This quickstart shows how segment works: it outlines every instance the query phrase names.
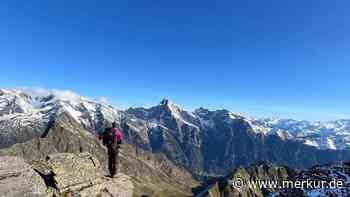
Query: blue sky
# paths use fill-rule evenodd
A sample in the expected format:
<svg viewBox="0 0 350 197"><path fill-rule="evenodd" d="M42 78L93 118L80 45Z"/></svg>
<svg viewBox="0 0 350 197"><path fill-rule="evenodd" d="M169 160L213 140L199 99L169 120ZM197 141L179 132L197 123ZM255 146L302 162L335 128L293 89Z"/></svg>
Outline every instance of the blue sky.
<svg viewBox="0 0 350 197"><path fill-rule="evenodd" d="M245 114L259 117L276 116L312 120L322 120L344 118L350 118L349 102L350 98L350 14L348 10L350 2L345 0L327 1L312 0L306 1L273 0L269 1L214 1L210 0L192 1L179 0L175 1L137 1L131 0L109 1L72 1L68 0L52 1L11 1L1 1L0 12L0 64L1 72L0 83L1 87L38 87L58 89L69 89L89 97L106 96L113 105L122 107L157 104L164 96L190 110L200 106L211 108L225 108Z"/></svg>

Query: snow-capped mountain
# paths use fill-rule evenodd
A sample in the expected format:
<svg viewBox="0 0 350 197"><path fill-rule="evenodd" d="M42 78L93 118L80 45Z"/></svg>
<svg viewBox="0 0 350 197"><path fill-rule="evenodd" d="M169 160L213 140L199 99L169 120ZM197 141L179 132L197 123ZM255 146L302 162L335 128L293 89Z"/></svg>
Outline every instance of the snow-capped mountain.
<svg viewBox="0 0 350 197"><path fill-rule="evenodd" d="M185 110L171 101L167 99L163 99L159 104L159 105L149 108L131 108L127 110L127 112L134 115L138 118L146 120L150 122L151 122L154 127L161 126L166 123L159 120L163 118L161 117L167 116L166 120L172 117L176 120L178 124L184 124L188 126L193 127L198 129L198 117L193 113Z"/></svg>
<svg viewBox="0 0 350 197"><path fill-rule="evenodd" d="M11 135L20 135L18 143L24 141L32 136L39 136L51 119L52 121L57 114L64 112L69 114L84 126L93 132L99 132L102 128L105 121L120 121L123 112L105 103L86 98L73 93L54 91L38 94L32 91L17 89L0 89L0 128L2 131L0 140L2 144L12 144ZM191 112L185 110L167 99L164 99L156 106L149 108L130 108L126 112L133 115L137 118L145 120L150 123L153 127L162 126L166 120L173 116L179 126L184 125L196 129L214 127L216 122L214 119L219 117L227 122L237 120L241 120L248 123L254 132L266 135L277 135L283 139L289 139L301 141L307 145L313 146L322 149L332 149L340 150L350 148L350 120L341 120L322 122L314 122L272 118L264 119L255 119L225 110L220 110L212 111L202 108L197 109ZM159 118L166 117L167 114L168 118Z"/></svg>
<svg viewBox="0 0 350 197"><path fill-rule="evenodd" d="M103 127L104 121L120 121L120 114L118 110L107 104L96 102L83 97L77 96L73 98L62 98L62 96L56 92L49 93L46 95L40 95L40 96L17 89L0 89L0 147L5 147L19 142L23 142L34 137L40 136L46 128L50 121L53 121L58 114L62 113L66 113L68 114L92 132L99 132Z"/></svg>
<svg viewBox="0 0 350 197"><path fill-rule="evenodd" d="M0 89L0 148L4 148L39 137L45 138L45 134L60 117L66 117L78 128L70 128L74 131L82 128L93 133L102 131L106 122L118 121L127 143L147 151L163 154L170 160L198 175L209 174L223 175L237 166L250 164L256 161L268 161L274 163L303 168L339 160L348 160L350 156L350 150L329 150L330 147L317 147L303 144L309 141L317 140L316 136L324 131L317 128L313 131L317 134L300 137L300 132L311 133L305 130L311 123L304 121L300 121L272 119L258 120L225 110L210 110L202 108L189 112L165 98L158 105L148 108L132 108L125 110L119 110L105 103L82 97L71 92L47 91L39 93L18 89ZM327 140L332 139L332 137L346 132L337 128L347 128L328 124L329 133ZM335 148L342 149L341 144L336 144ZM322 150L318 148L325 148L328 150Z"/></svg>
<svg viewBox="0 0 350 197"><path fill-rule="evenodd" d="M340 150L350 148L350 120L340 120L320 122L301 121L290 119L280 119L276 118L258 119L244 116L240 114L231 112L227 110L217 110L213 111L203 108L196 109L194 112L188 112L167 99L163 99L159 105L151 108L141 108L129 109L128 112L133 114L142 119L145 119L152 122L156 126L160 124L158 121L162 111L167 111L179 122L189 126L198 128L209 127L214 127L216 122L213 117L220 117L226 121L241 120L249 123L255 133L260 133L266 135L276 135L283 139L296 140L303 142L304 144L322 149L327 149Z"/></svg>
<svg viewBox="0 0 350 197"><path fill-rule="evenodd" d="M276 134L282 138L293 139L302 141L306 144L312 146L322 149L339 149L337 150L345 149L350 147L350 120L341 120L321 122L317 122L301 121L289 119L261 119L252 121L252 125L257 131L262 132L266 134Z"/></svg>

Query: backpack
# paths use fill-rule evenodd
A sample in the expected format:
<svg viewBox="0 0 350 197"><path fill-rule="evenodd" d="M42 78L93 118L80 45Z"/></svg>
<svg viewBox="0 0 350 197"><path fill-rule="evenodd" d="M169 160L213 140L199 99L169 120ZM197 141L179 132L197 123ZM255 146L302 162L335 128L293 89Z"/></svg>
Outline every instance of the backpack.
<svg viewBox="0 0 350 197"><path fill-rule="evenodd" d="M114 136L115 141L118 145L122 143L122 133L116 128L111 129L113 130Z"/></svg>
<svg viewBox="0 0 350 197"><path fill-rule="evenodd" d="M108 147L115 147L113 146L117 145L121 144L122 140L122 135L120 131L116 128L112 128L107 130L106 130L103 135L103 144Z"/></svg>

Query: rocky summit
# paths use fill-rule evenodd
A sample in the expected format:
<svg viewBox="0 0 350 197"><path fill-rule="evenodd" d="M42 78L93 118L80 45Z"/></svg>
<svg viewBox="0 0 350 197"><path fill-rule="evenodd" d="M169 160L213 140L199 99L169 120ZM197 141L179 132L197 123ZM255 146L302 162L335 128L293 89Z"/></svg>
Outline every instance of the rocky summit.
<svg viewBox="0 0 350 197"><path fill-rule="evenodd" d="M0 193L4 196L57 196L106 196L131 197L133 194L134 187L130 177L120 173L117 178L107 178L98 160L90 155L89 153L84 153L76 155L69 153L57 153L59 154L48 155L46 160L39 161L32 165L27 164L23 159L16 157L4 156L0 157L1 166L0 171L1 182L0 185Z"/></svg>
<svg viewBox="0 0 350 197"><path fill-rule="evenodd" d="M336 161L350 161L349 138L349 121L345 120L326 122L313 122L277 119L256 119L223 109L219 110L197 109L192 112L186 110L167 99L162 100L159 104L149 108L137 107L124 110L117 109L110 105L77 95L63 96L53 92L39 95L19 89L0 89L0 155L5 164L1 166L0 193L6 196L37 195L83 195L98 196L109 195L116 196L124 194L138 196L187 196L210 193L222 193L223 184L219 181L232 174L232 170L247 177L261 176L279 178L293 177L290 172L305 170L317 165L322 165ZM98 135L104 130L104 125L115 121L125 138L120 150L121 166L121 175L114 179L106 178L107 155L106 149L98 139ZM231 195L256 196L264 196L271 193L277 194L285 191L271 190L267 191L248 191L244 194L237 192ZM244 169L262 160L271 164L263 167ZM272 168L268 166L287 166L282 168ZM11 191L18 186L18 193Z"/></svg>

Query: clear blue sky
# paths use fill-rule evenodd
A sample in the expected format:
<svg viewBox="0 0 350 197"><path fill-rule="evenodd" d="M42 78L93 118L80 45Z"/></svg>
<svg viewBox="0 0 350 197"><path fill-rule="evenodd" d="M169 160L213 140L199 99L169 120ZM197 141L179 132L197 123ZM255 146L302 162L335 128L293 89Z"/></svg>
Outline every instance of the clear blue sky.
<svg viewBox="0 0 350 197"><path fill-rule="evenodd" d="M162 0L150 1L121 0L117 1L74 1L70 0L48 1L29 1L3 0L0 7L0 62L1 72L0 83L1 87L38 87L73 90L85 96L93 97L106 96L113 104L123 107L135 105L154 105L163 97L168 97L189 110L201 106L212 108L225 108L258 117L275 116L314 120L350 118L350 10L350 0L327 1L313 0L304 1L300 0L240 1L225 0L221 1L206 0L196 1L181 0L171 1Z"/></svg>

